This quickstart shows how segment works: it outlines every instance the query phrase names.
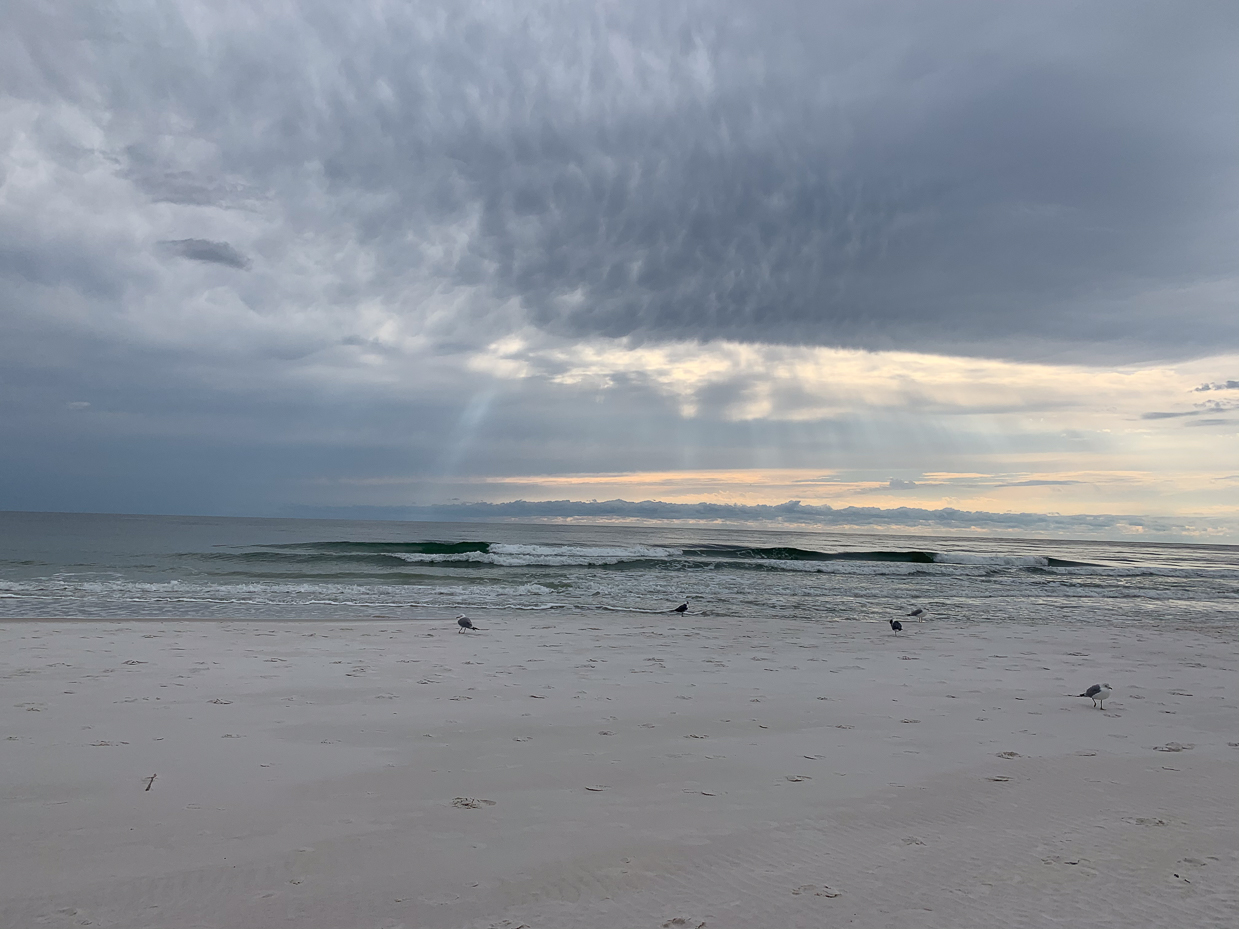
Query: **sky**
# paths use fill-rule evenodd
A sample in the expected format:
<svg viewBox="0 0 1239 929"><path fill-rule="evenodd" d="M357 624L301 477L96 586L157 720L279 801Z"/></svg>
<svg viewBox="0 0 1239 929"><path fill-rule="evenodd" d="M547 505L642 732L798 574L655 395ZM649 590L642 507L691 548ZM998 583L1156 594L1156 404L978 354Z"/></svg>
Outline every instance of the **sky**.
<svg viewBox="0 0 1239 929"><path fill-rule="evenodd" d="M833 519L834 523L1239 542L1239 7L1233 3L1065 2L580 2L12 3L0 17L0 509L249 515L405 514L479 503L621 501L607 518L708 518L684 506L710 504L743 519Z"/></svg>

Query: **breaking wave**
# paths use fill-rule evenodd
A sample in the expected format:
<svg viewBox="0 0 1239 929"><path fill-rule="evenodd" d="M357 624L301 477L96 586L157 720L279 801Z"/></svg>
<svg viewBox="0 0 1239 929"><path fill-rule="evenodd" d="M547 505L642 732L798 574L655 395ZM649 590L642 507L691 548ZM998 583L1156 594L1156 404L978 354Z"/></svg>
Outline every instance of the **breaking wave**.
<svg viewBox="0 0 1239 929"><path fill-rule="evenodd" d="M786 546L760 547L711 544L678 547L654 545L611 546L556 544L522 544L479 541L435 542L360 542L338 541L265 546L247 551L211 553L202 557L218 562L229 562L252 569L261 566L325 570L330 564L351 569L365 566L390 569L404 566L587 567L696 568L716 566L802 571L823 564L946 566L993 568L1078 568L1101 567L1090 563L1038 555L1012 555L902 550L820 551Z"/></svg>

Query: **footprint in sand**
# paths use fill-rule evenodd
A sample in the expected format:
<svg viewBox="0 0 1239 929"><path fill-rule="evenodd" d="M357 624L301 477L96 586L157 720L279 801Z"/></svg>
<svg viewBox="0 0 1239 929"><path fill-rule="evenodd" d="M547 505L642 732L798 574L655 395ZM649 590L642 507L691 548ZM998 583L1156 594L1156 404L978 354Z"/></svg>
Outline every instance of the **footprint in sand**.
<svg viewBox="0 0 1239 929"><path fill-rule="evenodd" d="M462 797L453 798L452 805L455 807L465 809L478 809L487 806L492 806L496 804L493 800Z"/></svg>
<svg viewBox="0 0 1239 929"><path fill-rule="evenodd" d="M810 894L821 897L833 898L839 896L840 892L825 885L803 885L790 891L793 895Z"/></svg>

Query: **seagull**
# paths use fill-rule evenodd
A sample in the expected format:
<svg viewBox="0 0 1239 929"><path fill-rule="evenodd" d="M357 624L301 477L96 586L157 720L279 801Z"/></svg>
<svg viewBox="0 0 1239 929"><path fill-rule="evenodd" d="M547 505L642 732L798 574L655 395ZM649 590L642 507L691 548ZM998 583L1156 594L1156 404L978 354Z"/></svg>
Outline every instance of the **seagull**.
<svg viewBox="0 0 1239 929"><path fill-rule="evenodd" d="M682 604L674 608L671 612L682 614L686 613L688 609L688 605L687 601Z"/></svg>
<svg viewBox="0 0 1239 929"><path fill-rule="evenodd" d="M472 630L476 631L479 627L475 627L469 617L461 613L456 619L457 623L459 627L458 632L463 632L467 630Z"/></svg>
<svg viewBox="0 0 1239 929"><path fill-rule="evenodd" d="M903 626L901 622L897 620L892 619L889 620L892 631L896 634L902 630Z"/></svg>
<svg viewBox="0 0 1239 929"><path fill-rule="evenodd" d="M1104 703L1105 699L1109 698L1113 692L1111 686L1107 683L1095 684L1091 686L1079 696L1084 697L1088 697L1092 699L1096 708L1100 702L1100 708L1104 710Z"/></svg>
<svg viewBox="0 0 1239 929"><path fill-rule="evenodd" d="M922 618L925 614L924 609L917 607L905 615L911 617Z"/></svg>

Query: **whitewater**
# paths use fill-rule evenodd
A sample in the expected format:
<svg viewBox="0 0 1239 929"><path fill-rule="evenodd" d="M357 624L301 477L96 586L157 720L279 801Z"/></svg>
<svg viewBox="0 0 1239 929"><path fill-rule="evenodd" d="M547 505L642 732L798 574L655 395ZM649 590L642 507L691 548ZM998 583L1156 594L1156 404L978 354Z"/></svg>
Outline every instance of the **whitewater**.
<svg viewBox="0 0 1239 929"><path fill-rule="evenodd" d="M934 620L1202 623L1233 621L1239 616L1239 549L1235 546L907 535L675 526L594 526L0 513L0 618L422 619L489 610L593 614L602 622L613 611L658 613L688 599L692 613L701 617L775 616L790 621L885 620L919 606Z"/></svg>

